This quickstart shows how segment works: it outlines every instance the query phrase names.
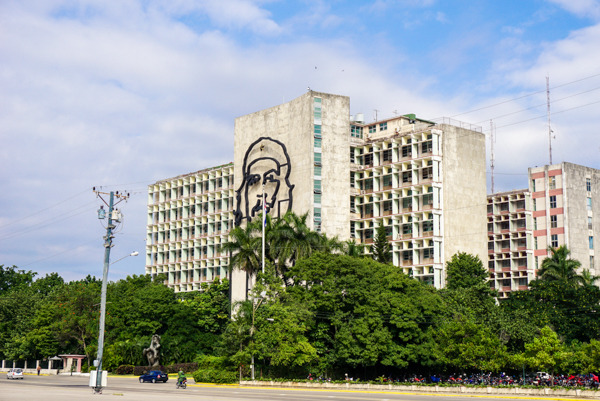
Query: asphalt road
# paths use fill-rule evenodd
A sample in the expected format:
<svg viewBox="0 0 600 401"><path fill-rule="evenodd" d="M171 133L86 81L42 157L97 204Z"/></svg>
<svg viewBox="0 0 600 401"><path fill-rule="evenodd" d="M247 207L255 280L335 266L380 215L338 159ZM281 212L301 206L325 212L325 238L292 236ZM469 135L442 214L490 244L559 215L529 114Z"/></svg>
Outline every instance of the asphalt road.
<svg viewBox="0 0 600 401"><path fill-rule="evenodd" d="M448 398L452 401L473 401L477 399L483 401L508 401L516 399L536 400L562 400L558 398L541 398L508 396L504 397L497 397L430 394L421 394L405 392L317 390L305 389L240 387L236 385L220 386L201 384L191 384L185 389L176 389L174 377L166 383L139 383L136 377L108 377L108 385L101 394L94 394L89 385L89 378L84 376L27 376L22 380L7 380L3 374L0 378L0 401L48 401L112 399L122 401L186 400L211 401L252 401L256 400L295 401L371 401L443 401L439 398ZM576 398L561 398L571 401Z"/></svg>

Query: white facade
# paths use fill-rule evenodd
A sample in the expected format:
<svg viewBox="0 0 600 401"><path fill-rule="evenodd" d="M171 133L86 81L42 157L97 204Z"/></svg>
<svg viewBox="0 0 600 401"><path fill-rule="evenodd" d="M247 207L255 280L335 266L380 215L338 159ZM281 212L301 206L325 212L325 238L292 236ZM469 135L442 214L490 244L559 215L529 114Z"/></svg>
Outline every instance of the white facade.
<svg viewBox="0 0 600 401"><path fill-rule="evenodd" d="M533 235L532 202L531 193L526 189L493 194L488 196L487 214L488 218L488 266L490 277L490 287L499 291L499 298L507 298L512 291L528 289L529 282L535 278L535 272L533 260Z"/></svg>
<svg viewBox="0 0 600 401"><path fill-rule="evenodd" d="M228 271L228 257L220 252L220 245L227 240L228 233L233 224L233 163L224 165L156 182L148 187L148 207L146 261L146 273L155 276L162 274L166 277L166 284L177 292L199 290L201 283L227 277Z"/></svg>

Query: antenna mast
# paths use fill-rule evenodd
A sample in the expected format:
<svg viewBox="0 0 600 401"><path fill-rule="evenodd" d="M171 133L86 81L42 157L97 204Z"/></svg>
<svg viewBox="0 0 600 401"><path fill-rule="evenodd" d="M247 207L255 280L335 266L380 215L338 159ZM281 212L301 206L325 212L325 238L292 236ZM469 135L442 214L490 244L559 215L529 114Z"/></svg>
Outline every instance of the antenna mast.
<svg viewBox="0 0 600 401"><path fill-rule="evenodd" d="M546 82L547 104L547 118L548 130L549 152L549 164L552 165L552 143L551 145L552 137L551 121L550 102L550 97L549 80L549 76L546 76Z"/></svg>
<svg viewBox="0 0 600 401"><path fill-rule="evenodd" d="M491 155L490 163L491 171L491 193L494 194L494 177L495 157L494 151L495 133L495 126L492 121L491 119L490 121L490 133Z"/></svg>

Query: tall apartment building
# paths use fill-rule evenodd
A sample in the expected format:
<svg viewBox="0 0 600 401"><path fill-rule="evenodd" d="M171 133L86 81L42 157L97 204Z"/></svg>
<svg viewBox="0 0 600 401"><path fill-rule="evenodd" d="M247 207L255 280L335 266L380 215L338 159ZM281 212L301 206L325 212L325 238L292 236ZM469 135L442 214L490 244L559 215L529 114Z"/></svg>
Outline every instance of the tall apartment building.
<svg viewBox="0 0 600 401"><path fill-rule="evenodd" d="M531 193L525 189L488 195L487 215L488 249L488 266L490 277L490 287L499 291L499 298L507 298L511 291L526 290L530 281L536 278L533 260L533 235L532 200Z"/></svg>
<svg viewBox="0 0 600 401"><path fill-rule="evenodd" d="M408 115L370 123L350 118L350 99L345 96L310 91L292 101L234 119L234 163L157 182L149 187L148 220L147 274L168 274L168 284L178 291L196 290L200 283L226 274L227 256L218 254L218 245L226 240L228 230L260 215L263 209L276 218L290 209L299 214L309 213L313 229L344 240L351 238L370 245L377 225L385 224L392 245L393 263L409 275L441 288L445 282L445 262L460 251L476 254L486 263L486 206L485 139L479 128L448 121L434 123ZM231 278L233 299L244 298L246 273L234 271ZM218 187L219 178L223 178L222 187Z"/></svg>
<svg viewBox="0 0 600 401"><path fill-rule="evenodd" d="M542 261L548 254L548 247L555 248L565 244L571 252L571 257L581 262L583 269L588 269L594 275L600 274L600 263L595 256L594 246L598 246L600 235L600 170L564 162L563 163L529 168L529 190L532 194L533 204L534 268L539 269Z"/></svg>
<svg viewBox="0 0 600 401"><path fill-rule="evenodd" d="M225 278L228 273L228 256L220 253L219 245L227 240L228 233L233 224L234 198L233 175L233 163L223 165L159 181L148 186L146 265L146 273L155 276L163 273L167 279L166 284L177 292L199 290L202 282L211 282L217 278Z"/></svg>
<svg viewBox="0 0 600 401"><path fill-rule="evenodd" d="M439 124L416 118L413 114L366 124L356 121L351 124L350 171L350 201L351 215L350 236L363 244L371 244L377 227L384 224L392 247L393 263L409 275L440 288L445 285L445 262L460 251L478 255L485 264L487 260L485 232L486 194L485 159L485 138L480 128L470 126L466 128L446 123Z"/></svg>

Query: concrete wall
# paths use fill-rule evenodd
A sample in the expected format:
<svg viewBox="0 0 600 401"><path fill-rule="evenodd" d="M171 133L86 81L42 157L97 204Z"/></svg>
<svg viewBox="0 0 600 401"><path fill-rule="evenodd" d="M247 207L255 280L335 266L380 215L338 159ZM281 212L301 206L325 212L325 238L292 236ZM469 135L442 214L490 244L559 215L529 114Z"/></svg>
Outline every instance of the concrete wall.
<svg viewBox="0 0 600 401"><path fill-rule="evenodd" d="M456 252L466 252L479 256L484 266L487 267L487 211L485 141L485 136L481 133L450 125L442 125L435 127L443 130L442 142L443 156L442 170L443 184L443 229L444 235L443 260L448 261Z"/></svg>

